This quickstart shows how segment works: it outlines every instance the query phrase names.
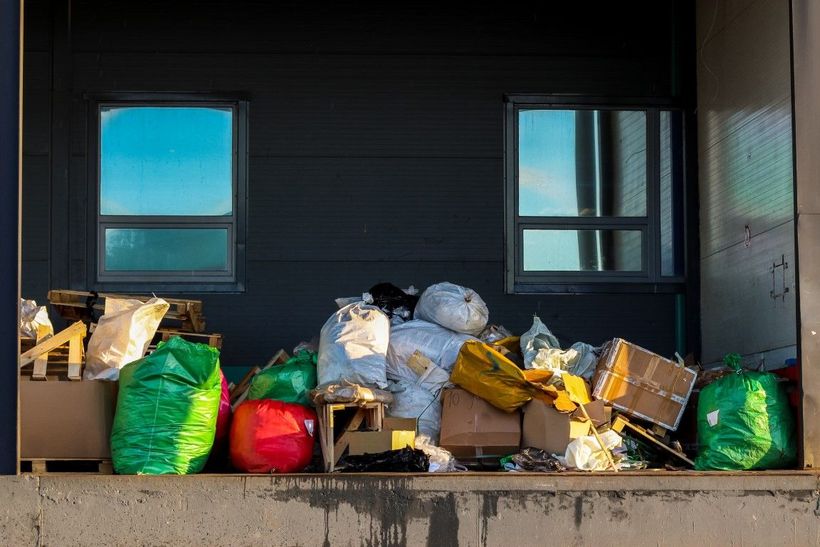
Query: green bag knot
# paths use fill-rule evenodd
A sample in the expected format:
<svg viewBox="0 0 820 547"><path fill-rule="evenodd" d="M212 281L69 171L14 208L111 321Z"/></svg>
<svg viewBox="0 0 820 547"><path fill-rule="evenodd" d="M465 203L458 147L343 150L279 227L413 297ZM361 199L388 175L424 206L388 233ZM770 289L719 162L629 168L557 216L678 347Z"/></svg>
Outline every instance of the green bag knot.
<svg viewBox="0 0 820 547"><path fill-rule="evenodd" d="M724 365L733 370L740 375L742 373L742 369L741 364L742 358L740 354L736 353L730 353L725 355L723 361Z"/></svg>

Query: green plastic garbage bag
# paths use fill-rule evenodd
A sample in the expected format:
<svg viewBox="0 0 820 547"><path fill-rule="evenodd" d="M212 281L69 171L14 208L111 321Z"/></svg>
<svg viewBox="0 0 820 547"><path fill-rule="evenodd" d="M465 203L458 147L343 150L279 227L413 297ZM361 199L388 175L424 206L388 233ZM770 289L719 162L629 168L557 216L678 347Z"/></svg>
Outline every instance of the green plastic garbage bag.
<svg viewBox="0 0 820 547"><path fill-rule="evenodd" d="M249 389L247 398L251 400L260 399L271 399L291 403L296 403L312 407L309 397L309 391L315 388L317 384L317 374L316 370L317 354L307 351L302 351L281 365L275 365L254 377Z"/></svg>
<svg viewBox="0 0 820 547"><path fill-rule="evenodd" d="M202 344L192 343L173 336L168 342L160 343L155 351L143 358L126 365L120 372L118 401L111 436L111 448L114 471L123 474L187 474L200 472L206 461L213 443L221 393L221 385L218 349Z"/></svg>
<svg viewBox="0 0 820 547"><path fill-rule="evenodd" d="M700 393L697 412L697 425L700 448L695 463L697 470L742 470L786 468L794 465L796 461L795 423L784 387L773 373L740 370L740 355L732 354L723 359L725 363L735 369L736 373L721 378L706 386Z"/></svg>

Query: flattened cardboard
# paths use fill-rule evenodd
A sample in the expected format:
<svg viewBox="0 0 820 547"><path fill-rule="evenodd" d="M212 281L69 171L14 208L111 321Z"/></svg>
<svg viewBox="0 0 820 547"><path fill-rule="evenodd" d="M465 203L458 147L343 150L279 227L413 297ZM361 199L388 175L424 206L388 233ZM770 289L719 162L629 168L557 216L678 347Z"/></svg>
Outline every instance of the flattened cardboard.
<svg viewBox="0 0 820 547"><path fill-rule="evenodd" d="M567 446L572 440L578 437L591 434L591 423L585 420L580 409L572 413L561 413L552 406L538 400L533 400L523 408L522 447L530 447L542 449L552 454L564 454ZM594 401L584 406L596 427L600 427L608 422L606 409L603 401Z"/></svg>
<svg viewBox="0 0 820 547"><path fill-rule="evenodd" d="M400 449L408 446L413 448L415 444L416 419L385 417L383 421L383 431L357 431L347 433L349 440L349 447L348 451L349 455L377 454L391 450Z"/></svg>
<svg viewBox="0 0 820 547"><path fill-rule="evenodd" d="M440 446L450 451L456 458L465 459L492 457L502 457L518 451L521 438L521 419L520 412L507 413L494 407L482 399L460 388L444 390L442 396L442 418L440 438Z"/></svg>
<svg viewBox="0 0 820 547"><path fill-rule="evenodd" d="M616 338L599 361L595 374L593 396L606 402L628 414L644 419L673 431L677 428L695 383L697 372L689 368L680 367L677 363L659 356L625 340Z"/></svg>
<svg viewBox="0 0 820 547"><path fill-rule="evenodd" d="M112 382L88 380L76 381L59 381L52 379L45 381L33 381L28 377L20 377L20 425L21 459L111 459L109 442L115 407L115 394L116 384Z"/></svg>

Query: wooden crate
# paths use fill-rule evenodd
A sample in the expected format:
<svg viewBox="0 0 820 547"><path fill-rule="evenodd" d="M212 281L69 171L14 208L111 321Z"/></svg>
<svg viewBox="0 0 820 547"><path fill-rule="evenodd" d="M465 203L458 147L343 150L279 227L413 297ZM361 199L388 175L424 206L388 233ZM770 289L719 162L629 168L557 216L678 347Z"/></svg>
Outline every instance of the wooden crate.
<svg viewBox="0 0 820 547"><path fill-rule="evenodd" d="M373 431L381 431L383 427L384 413L384 402L369 402L367 403L331 403L321 404L317 406L320 440L325 472L333 472L338 462L349 446L349 433L358 430L364 424L366 430ZM340 434L336 437L335 430L336 414L352 408L356 409L352 416L341 428Z"/></svg>

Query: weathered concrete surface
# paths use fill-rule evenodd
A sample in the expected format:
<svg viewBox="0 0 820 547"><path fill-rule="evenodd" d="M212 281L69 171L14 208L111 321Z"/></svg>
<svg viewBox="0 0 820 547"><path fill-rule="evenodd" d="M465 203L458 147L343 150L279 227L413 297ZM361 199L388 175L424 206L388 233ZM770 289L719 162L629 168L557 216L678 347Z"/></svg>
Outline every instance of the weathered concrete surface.
<svg viewBox="0 0 820 547"><path fill-rule="evenodd" d="M32 545L37 543L40 529L40 499L38 491L39 478L30 476L21 476L19 477L0 477L0 537L3 545Z"/></svg>
<svg viewBox="0 0 820 547"><path fill-rule="evenodd" d="M683 474L575 475L522 475L480 474L412 477L399 475L363 476L238 476L136 477L82 475L54 475L0 479L3 544L8 545L380 545L611 545L820 545L820 496L816 473L773 473L760 475Z"/></svg>

